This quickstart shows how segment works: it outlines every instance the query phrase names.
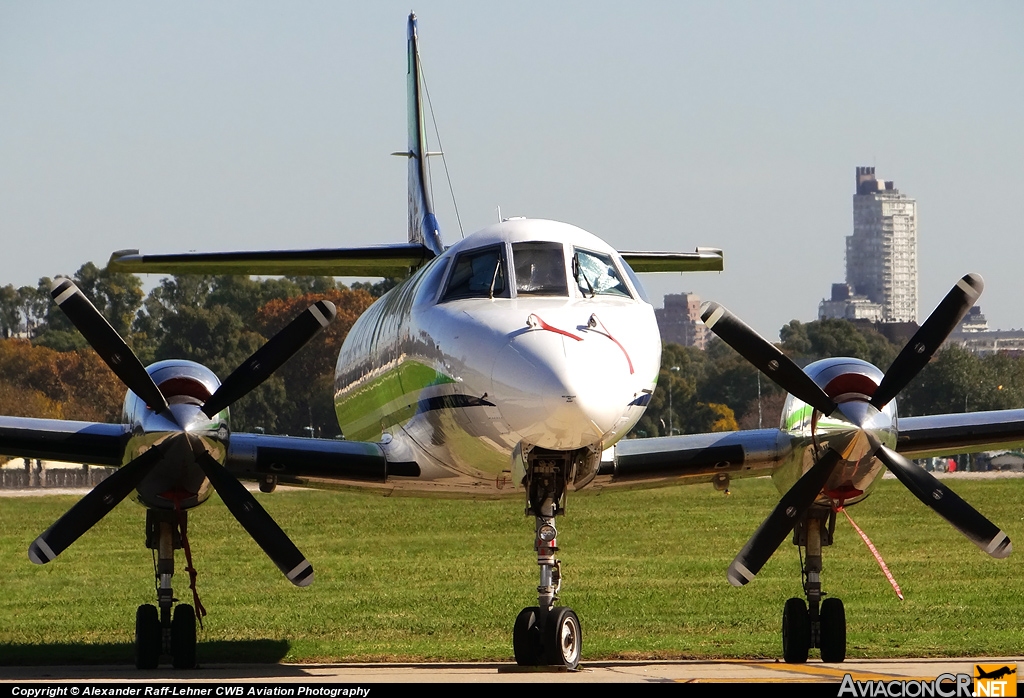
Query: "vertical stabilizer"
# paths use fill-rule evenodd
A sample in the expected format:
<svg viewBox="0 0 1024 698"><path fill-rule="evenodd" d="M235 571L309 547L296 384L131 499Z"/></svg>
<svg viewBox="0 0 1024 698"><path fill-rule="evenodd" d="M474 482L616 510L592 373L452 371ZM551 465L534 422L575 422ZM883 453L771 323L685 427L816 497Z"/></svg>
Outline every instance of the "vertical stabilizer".
<svg viewBox="0 0 1024 698"><path fill-rule="evenodd" d="M408 57L407 74L408 106L408 171L409 241L422 244L436 254L440 254L444 249L427 185L427 174L426 159L427 155L421 87L422 83L419 58L416 15L411 13L408 22Z"/></svg>

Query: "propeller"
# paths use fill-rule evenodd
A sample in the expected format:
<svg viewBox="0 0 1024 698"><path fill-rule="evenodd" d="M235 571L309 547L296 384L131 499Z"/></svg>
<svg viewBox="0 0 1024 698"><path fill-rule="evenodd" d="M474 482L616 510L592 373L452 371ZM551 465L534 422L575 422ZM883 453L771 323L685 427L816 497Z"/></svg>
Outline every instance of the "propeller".
<svg viewBox="0 0 1024 698"><path fill-rule="evenodd" d="M984 284L980 275L971 273L964 276L948 293L901 351L887 371L871 399L871 404L880 409L895 397L927 364L933 355L974 304L983 291Z"/></svg>
<svg viewBox="0 0 1024 698"><path fill-rule="evenodd" d="M336 307L329 301L321 300L308 308L274 336L236 369L222 384L203 406L202 413L212 417L263 382L336 317Z"/></svg>
<svg viewBox="0 0 1024 698"><path fill-rule="evenodd" d="M702 304L701 317L707 327L769 378L785 390L826 415L831 415L837 406L814 381L788 357L721 305L710 301Z"/></svg>
<svg viewBox="0 0 1024 698"><path fill-rule="evenodd" d="M732 586L742 586L751 581L790 533L801 516L813 503L843 455L830 446L818 460L789 490L781 499L774 510L749 539L730 565L727 576Z"/></svg>
<svg viewBox="0 0 1024 698"><path fill-rule="evenodd" d="M984 552L995 558L1005 558L1012 552L1012 545L1007 535L994 524L929 473L882 444L875 455L920 501L931 508Z"/></svg>
<svg viewBox="0 0 1024 698"><path fill-rule="evenodd" d="M28 555L34 564L44 564L51 561L93 526L130 494L161 459L164 454L157 445L113 473L97 485L30 545Z"/></svg>
<svg viewBox="0 0 1024 698"><path fill-rule="evenodd" d="M919 499L934 510L990 556L1001 558L1010 554L1012 547L1007 535L935 478L874 438L869 427L878 412L916 377L981 294L985 284L978 274L967 274L955 285L922 325L885 373L869 403L849 402L838 405L796 364L721 305L709 301L702 306L702 320L718 336L786 391L827 416L838 411L854 430L849 438L831 436L828 448L782 498L777 506L748 541L729 567L728 578L733 585L740 586L752 580L813 503L844 454L840 449L849 450L858 442L862 447L865 436L873 454Z"/></svg>
<svg viewBox="0 0 1024 698"><path fill-rule="evenodd" d="M151 431L166 432L168 436L116 471L93 489L30 545L28 556L35 564L44 564L52 560L99 521L139 485L158 463L179 460L184 464L194 459L237 520L293 584L307 587L313 580L313 567L277 524L240 482L211 455L199 437L187 433L168 406L166 398L135 354L74 283L68 279L57 279L50 292L58 305L117 376L156 413L144 427ZM261 384L336 316L336 308L330 301L321 300L311 306L269 340L230 375L200 409L211 418ZM153 420L164 420L155 430Z"/></svg>
<svg viewBox="0 0 1024 698"><path fill-rule="evenodd" d="M198 464L235 518L288 579L297 586L307 586L313 582L313 569L311 564L249 491L205 449L198 437L190 435L189 440Z"/></svg>
<svg viewBox="0 0 1024 698"><path fill-rule="evenodd" d="M167 407L166 399L136 355L94 306L70 279L56 279L51 288L51 295L57 304L103 360L126 386L142 399L155 413L163 412Z"/></svg>

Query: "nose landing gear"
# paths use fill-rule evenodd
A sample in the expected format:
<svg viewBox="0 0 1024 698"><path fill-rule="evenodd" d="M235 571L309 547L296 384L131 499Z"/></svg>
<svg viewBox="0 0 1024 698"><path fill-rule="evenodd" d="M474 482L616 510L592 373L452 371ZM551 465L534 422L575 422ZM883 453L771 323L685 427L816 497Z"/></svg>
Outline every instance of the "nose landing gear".
<svg viewBox="0 0 1024 698"><path fill-rule="evenodd" d="M532 462L527 475L528 508L526 513L535 515L535 547L540 574L537 606L525 608L519 613L513 628L513 645L516 662L521 666L555 666L575 670L579 665L582 646L582 633L578 617L569 607L555 607L561 585L561 561L554 557L558 550L555 516L563 510L566 476L572 460L556 457L550 458L540 455Z"/></svg>
<svg viewBox="0 0 1024 698"><path fill-rule="evenodd" d="M524 608L517 617L513 631L513 645L516 662L521 666L551 665L574 669L579 665L582 646L582 633L578 617L570 608L554 606L561 583L561 566L559 560L554 559L554 554L557 550L553 517L537 517L536 545L540 570L540 584L538 588L538 606Z"/></svg>

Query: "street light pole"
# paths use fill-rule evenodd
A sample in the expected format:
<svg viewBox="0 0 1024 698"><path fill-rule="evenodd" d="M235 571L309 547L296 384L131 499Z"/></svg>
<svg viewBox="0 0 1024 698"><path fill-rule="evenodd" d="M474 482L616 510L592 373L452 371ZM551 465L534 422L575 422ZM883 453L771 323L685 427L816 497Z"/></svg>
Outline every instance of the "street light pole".
<svg viewBox="0 0 1024 698"><path fill-rule="evenodd" d="M668 387L669 389L669 436L674 435L673 416L674 416L673 409L673 401L672 378L670 374ZM671 372L678 373L680 369L678 366L672 366L670 369Z"/></svg>

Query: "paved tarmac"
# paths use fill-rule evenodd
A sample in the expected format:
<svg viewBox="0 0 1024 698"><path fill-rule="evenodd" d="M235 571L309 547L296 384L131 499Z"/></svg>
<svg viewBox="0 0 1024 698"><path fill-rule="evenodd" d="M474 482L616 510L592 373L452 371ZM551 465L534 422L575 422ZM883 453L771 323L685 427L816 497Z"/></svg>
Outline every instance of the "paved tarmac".
<svg viewBox="0 0 1024 698"><path fill-rule="evenodd" d="M178 671L164 666L154 671L140 671L129 665L81 666L0 667L0 682L86 683L90 682L117 683L125 682L252 683L268 684L309 683L369 684L380 683L675 683L840 683L847 672L855 681L932 680L944 673L973 675L974 664L1024 664L1024 658L883 659L850 660L841 664L827 664L813 661L800 665L786 664L780 661L727 660L709 661L604 661L583 663L579 670L571 672L546 669L524 669L510 663L390 664L212 664L190 671Z"/></svg>

